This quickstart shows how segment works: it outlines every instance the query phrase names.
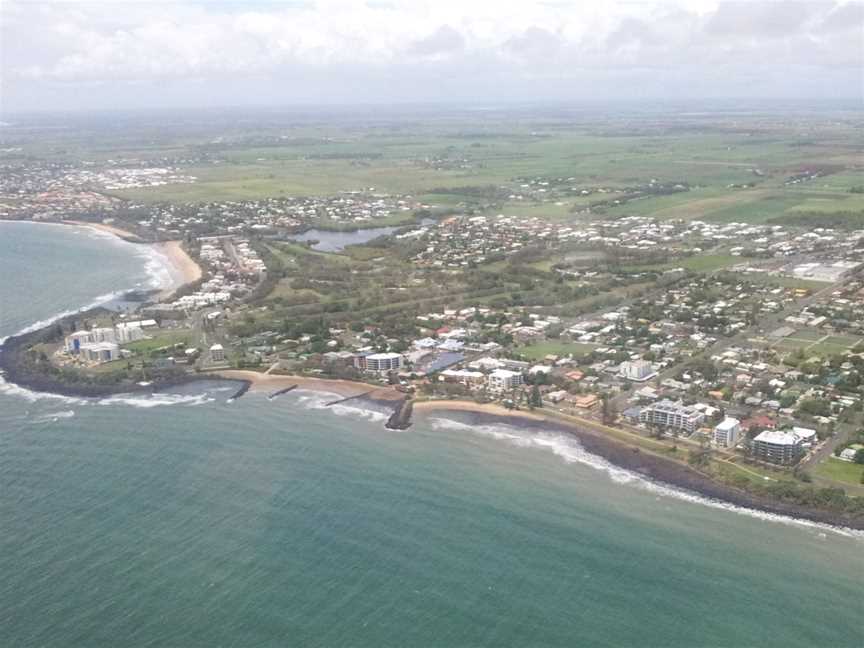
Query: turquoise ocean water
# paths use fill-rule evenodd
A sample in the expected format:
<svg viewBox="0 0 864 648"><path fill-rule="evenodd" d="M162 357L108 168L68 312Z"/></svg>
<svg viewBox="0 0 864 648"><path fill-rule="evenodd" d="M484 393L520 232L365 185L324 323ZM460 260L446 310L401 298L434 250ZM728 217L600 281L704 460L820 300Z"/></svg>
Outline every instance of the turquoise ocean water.
<svg viewBox="0 0 864 648"><path fill-rule="evenodd" d="M531 433L503 425L471 426L466 418L425 415L407 432L386 431L380 414L353 408L323 408L327 395L298 391L272 401L255 392L229 404L230 387L202 382L152 397L124 396L98 400L54 398L0 383L0 646L795 646L858 647L864 643L864 537L813 525L726 509L643 481L583 452L575 441L559 435ZM115 291L155 281L156 266L132 246L70 228L0 223L0 337Z"/></svg>

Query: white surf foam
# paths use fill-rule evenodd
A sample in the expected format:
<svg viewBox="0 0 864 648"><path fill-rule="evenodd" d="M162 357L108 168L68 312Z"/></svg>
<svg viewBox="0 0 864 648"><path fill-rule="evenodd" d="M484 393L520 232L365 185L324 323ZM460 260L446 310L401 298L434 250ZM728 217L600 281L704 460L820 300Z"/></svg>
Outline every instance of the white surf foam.
<svg viewBox="0 0 864 648"><path fill-rule="evenodd" d="M13 383L7 382L4 377L0 374L0 394L22 398L32 403L42 400L54 400L73 405L83 405L87 403L85 399L44 392L39 392L31 390Z"/></svg>
<svg viewBox="0 0 864 648"><path fill-rule="evenodd" d="M15 333L15 336L26 334L46 327L63 318L95 308L110 301L118 298L132 288L109 292L97 297L90 303L80 308L67 310L51 316L45 319L37 321ZM8 337L0 342L5 341Z"/></svg>
<svg viewBox="0 0 864 648"><path fill-rule="evenodd" d="M121 394L100 399L97 403L101 406L121 405L139 408L150 408L162 406L180 405L195 406L216 401L206 393L190 395L163 393L147 395Z"/></svg>
<svg viewBox="0 0 864 648"><path fill-rule="evenodd" d="M856 530L753 509L714 499L692 492L653 481L638 473L616 466L605 459L585 450L576 438L567 435L549 432L530 432L503 424L495 425L468 425L452 419L435 417L429 420L434 429L474 433L500 440L521 447L530 447L550 451L568 463L578 463L606 473L615 483L629 484L659 495L745 515L766 521L830 531L848 537L864 540L864 531Z"/></svg>
<svg viewBox="0 0 864 648"><path fill-rule="evenodd" d="M39 416L34 419L34 422L39 423L46 423L55 422L59 420L71 418L75 416L75 410L65 410L61 411L47 413Z"/></svg>
<svg viewBox="0 0 864 648"><path fill-rule="evenodd" d="M328 406L328 404L345 397L338 394L326 392L311 392L299 389L295 391L299 397L296 402L307 409L329 411L338 416L357 418L362 418L374 422L384 422L390 417L387 413L359 406L356 401L349 401Z"/></svg>

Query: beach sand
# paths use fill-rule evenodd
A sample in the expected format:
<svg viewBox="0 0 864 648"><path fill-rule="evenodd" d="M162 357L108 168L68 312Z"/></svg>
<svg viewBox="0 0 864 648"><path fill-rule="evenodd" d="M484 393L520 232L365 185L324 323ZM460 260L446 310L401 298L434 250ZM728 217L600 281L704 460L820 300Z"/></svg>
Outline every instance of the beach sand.
<svg viewBox="0 0 864 648"><path fill-rule="evenodd" d="M394 389L382 386L378 387L356 382L334 379L316 378L304 376L267 374L248 370L220 370L212 373L227 379L248 381L252 384L250 390L259 391L275 391L297 384L298 388L333 393L346 397L365 395L370 399L379 400L398 400L405 396Z"/></svg>
<svg viewBox="0 0 864 648"><path fill-rule="evenodd" d="M445 411L466 411L504 417L510 417L540 421L548 421L546 417L529 411L519 410L511 410L493 403L479 403L472 401L448 400L432 400L428 401L415 401L413 407L415 412L432 411L440 410Z"/></svg>
<svg viewBox="0 0 864 648"><path fill-rule="evenodd" d="M141 243L145 242L141 237L129 231L109 224L75 220L63 220L62 223L83 227L89 227L104 232L112 234L130 242Z"/></svg>
<svg viewBox="0 0 864 648"><path fill-rule="evenodd" d="M175 292L181 286L198 281L203 276L203 272L201 268L189 255L183 248L180 241L167 241L152 244L155 249L168 258L171 264L176 270L179 276L180 282L178 286L167 288L160 292L158 299L161 301L166 299Z"/></svg>

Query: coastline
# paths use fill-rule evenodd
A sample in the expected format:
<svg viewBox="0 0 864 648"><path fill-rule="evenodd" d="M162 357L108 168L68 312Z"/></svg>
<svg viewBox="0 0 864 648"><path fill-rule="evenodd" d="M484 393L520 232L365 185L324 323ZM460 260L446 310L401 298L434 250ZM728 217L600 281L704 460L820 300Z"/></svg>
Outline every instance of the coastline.
<svg viewBox="0 0 864 648"><path fill-rule="evenodd" d="M373 401L381 401L392 402L402 399L405 395L391 388L383 386L378 387L371 385L345 380L281 374L267 374L251 370L229 369L223 369L210 372L204 372L198 377L217 376L223 379L246 382L250 384L250 391L263 392L275 391L296 385L302 389L336 394L344 398L352 398L363 397Z"/></svg>
<svg viewBox="0 0 864 648"><path fill-rule="evenodd" d="M183 248L180 241L167 241L149 244L159 253L166 258L176 273L178 278L177 285L162 289L157 296L158 301L166 300L184 286L197 282L203 277L203 270Z"/></svg>
<svg viewBox="0 0 864 648"><path fill-rule="evenodd" d="M550 431L575 438L585 451L603 459L611 465L631 472L659 486L668 486L686 495L695 496L707 502L803 521L864 532L864 518L845 515L834 511L807 507L746 491L719 482L682 463L647 452L621 441L572 423L549 418L537 413L517 410L513 411L494 404L480 404L469 401L441 401L417 402L414 410L430 414L438 412L444 415L450 413L469 417L471 425L486 425L503 424L536 431Z"/></svg>
<svg viewBox="0 0 864 648"><path fill-rule="evenodd" d="M161 287L156 296L157 301L164 301L186 286L201 280L204 275L203 268L183 249L181 241L177 240L151 242L144 239L134 233L116 226L103 223L69 219L57 221L41 221L6 219L0 219L9 222L18 222L36 224L42 224L65 225L88 228L104 234L110 234L128 243L147 246L166 262L166 268L172 280L172 285Z"/></svg>

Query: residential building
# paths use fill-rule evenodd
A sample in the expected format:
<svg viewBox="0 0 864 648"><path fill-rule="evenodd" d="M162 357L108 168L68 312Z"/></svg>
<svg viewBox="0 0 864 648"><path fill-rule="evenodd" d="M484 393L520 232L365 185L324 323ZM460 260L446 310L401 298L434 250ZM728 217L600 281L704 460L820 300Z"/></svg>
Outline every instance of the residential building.
<svg viewBox="0 0 864 648"><path fill-rule="evenodd" d="M224 347L218 343L211 346L209 350L210 357L211 361L216 362L224 362L225 358Z"/></svg>
<svg viewBox="0 0 864 648"><path fill-rule="evenodd" d="M383 373L400 369L402 367L403 357L400 353L373 353L362 357L360 369L370 372L378 372Z"/></svg>
<svg viewBox="0 0 864 648"><path fill-rule="evenodd" d="M119 347L116 343L110 342L88 342L81 345L79 351L80 356L89 362L98 363L108 362L119 358Z"/></svg>
<svg viewBox="0 0 864 648"><path fill-rule="evenodd" d="M727 417L714 428L713 435L714 443L719 446L728 448L736 446L741 430L741 425L738 419L731 417Z"/></svg>
<svg viewBox="0 0 864 648"><path fill-rule="evenodd" d="M697 409L667 400L662 400L643 409L640 414L640 422L650 425L655 425L692 434L704 420L704 414Z"/></svg>
<svg viewBox="0 0 864 648"><path fill-rule="evenodd" d="M520 386L524 383L524 378L522 373L503 369L498 369L489 374L488 379L488 385L490 390L498 392L504 392Z"/></svg>
<svg viewBox="0 0 864 648"><path fill-rule="evenodd" d="M795 433L780 431L769 430L762 432L754 438L752 446L753 455L757 458L768 462L787 465L795 462L803 452L802 440Z"/></svg>
<svg viewBox="0 0 864 648"><path fill-rule="evenodd" d="M629 380L636 382L642 382L648 380L657 375L652 363L644 360L622 362L619 368L619 375Z"/></svg>

